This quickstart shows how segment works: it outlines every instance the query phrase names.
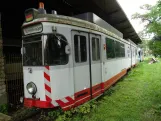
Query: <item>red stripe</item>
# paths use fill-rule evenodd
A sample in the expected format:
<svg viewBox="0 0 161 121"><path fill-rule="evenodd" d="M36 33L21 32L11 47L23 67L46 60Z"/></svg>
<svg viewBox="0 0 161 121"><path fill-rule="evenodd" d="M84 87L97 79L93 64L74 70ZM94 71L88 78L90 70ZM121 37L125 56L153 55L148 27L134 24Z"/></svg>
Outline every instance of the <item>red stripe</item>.
<svg viewBox="0 0 161 121"><path fill-rule="evenodd" d="M39 100L41 99L37 100L32 99L24 98L24 106L27 107L31 107L29 108L33 107L44 108L54 108L55 106L49 102L47 101L43 101Z"/></svg>
<svg viewBox="0 0 161 121"><path fill-rule="evenodd" d="M68 97L65 98L70 102L74 101L71 97L68 96Z"/></svg>
<svg viewBox="0 0 161 121"><path fill-rule="evenodd" d="M44 72L44 76L50 83L50 76Z"/></svg>
<svg viewBox="0 0 161 121"><path fill-rule="evenodd" d="M45 66L46 69L49 70L49 66Z"/></svg>
<svg viewBox="0 0 161 121"><path fill-rule="evenodd" d="M104 82L102 82L101 85L102 92L104 92Z"/></svg>
<svg viewBox="0 0 161 121"><path fill-rule="evenodd" d="M51 93L51 88L47 85L45 83L45 89L49 92Z"/></svg>
<svg viewBox="0 0 161 121"><path fill-rule="evenodd" d="M59 100L56 100L57 103L62 107L66 106L66 105L63 101Z"/></svg>
<svg viewBox="0 0 161 121"><path fill-rule="evenodd" d="M46 96L46 100L51 102L53 100L51 98L46 95L44 96Z"/></svg>
<svg viewBox="0 0 161 121"><path fill-rule="evenodd" d="M101 89L104 89L104 82L102 82L101 85Z"/></svg>

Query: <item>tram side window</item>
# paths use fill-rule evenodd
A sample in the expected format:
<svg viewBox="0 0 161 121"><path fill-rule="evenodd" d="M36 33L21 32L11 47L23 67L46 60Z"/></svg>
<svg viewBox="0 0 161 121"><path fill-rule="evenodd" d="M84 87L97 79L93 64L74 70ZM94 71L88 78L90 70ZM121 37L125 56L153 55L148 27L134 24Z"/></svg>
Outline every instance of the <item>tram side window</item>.
<svg viewBox="0 0 161 121"><path fill-rule="evenodd" d="M125 57L125 45L124 44L117 41L115 43L115 53L116 57Z"/></svg>
<svg viewBox="0 0 161 121"><path fill-rule="evenodd" d="M88 61L87 60L87 52L86 37L84 36L78 35L74 35L74 41L75 55L75 62L80 63Z"/></svg>
<svg viewBox="0 0 161 121"><path fill-rule="evenodd" d="M97 61L100 60L100 46L99 39L97 38L92 37L92 59L93 61Z"/></svg>
<svg viewBox="0 0 161 121"><path fill-rule="evenodd" d="M121 57L120 54L120 42L116 41L115 42L115 56L117 57Z"/></svg>
<svg viewBox="0 0 161 121"><path fill-rule="evenodd" d="M127 49L128 57L130 57L130 47L128 45L128 51Z"/></svg>
<svg viewBox="0 0 161 121"><path fill-rule="evenodd" d="M115 51L114 48L115 50L114 45L114 40L107 38L106 39L106 53L107 59L110 58L115 58Z"/></svg>
<svg viewBox="0 0 161 121"><path fill-rule="evenodd" d="M121 43L120 44L120 57L125 57L125 45Z"/></svg>

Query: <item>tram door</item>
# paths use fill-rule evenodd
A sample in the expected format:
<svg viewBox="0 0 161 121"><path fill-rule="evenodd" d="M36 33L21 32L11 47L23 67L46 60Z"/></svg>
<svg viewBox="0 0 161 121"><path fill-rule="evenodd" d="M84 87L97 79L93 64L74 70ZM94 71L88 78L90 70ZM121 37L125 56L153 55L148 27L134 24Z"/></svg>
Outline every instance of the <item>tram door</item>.
<svg viewBox="0 0 161 121"><path fill-rule="evenodd" d="M72 37L73 59L74 68L73 66L74 85L75 97L76 103L80 104L85 102L91 99L90 81L90 77L89 60L89 34L84 32L74 31L72 31Z"/></svg>
<svg viewBox="0 0 161 121"><path fill-rule="evenodd" d="M91 59L91 72L92 88L92 98L93 98L101 94L101 87L102 77L101 79L102 75L101 60L101 37L99 35L91 34L90 35L90 51L91 55L90 53Z"/></svg>
<svg viewBox="0 0 161 121"><path fill-rule="evenodd" d="M74 65L73 70L74 81L75 97L76 103L78 102L79 104L87 101L101 94L101 80L102 82L101 75L102 75L101 70L102 70L101 67L101 45L100 36L83 32L73 31L72 30L72 35L73 61ZM82 100L81 101L81 102L78 101Z"/></svg>

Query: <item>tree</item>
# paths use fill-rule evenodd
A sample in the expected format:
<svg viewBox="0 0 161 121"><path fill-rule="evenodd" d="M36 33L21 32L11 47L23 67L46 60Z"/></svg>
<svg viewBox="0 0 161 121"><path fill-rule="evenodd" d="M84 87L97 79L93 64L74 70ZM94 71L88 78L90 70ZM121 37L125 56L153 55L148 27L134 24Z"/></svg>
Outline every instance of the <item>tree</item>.
<svg viewBox="0 0 161 121"><path fill-rule="evenodd" d="M152 35L154 36L152 40L150 41L149 41L148 45L150 50L151 50L153 55L155 56L160 55L161 57L161 0L160 0L155 4L157 5L152 6L147 4L140 7L141 9L146 11L147 12L143 14L137 13L136 13L132 15L132 19L140 19L143 24L145 25L143 31L142 31L138 34L142 36L147 36L147 35L151 36Z"/></svg>
<svg viewBox="0 0 161 121"><path fill-rule="evenodd" d="M158 36L161 35L161 0L159 0L156 5L152 6L147 4L140 7L142 9L146 11L146 13L144 14L136 13L132 15L132 19L140 19L141 21L145 26L144 30L141 32L145 33L144 32L147 34L154 34L154 36Z"/></svg>

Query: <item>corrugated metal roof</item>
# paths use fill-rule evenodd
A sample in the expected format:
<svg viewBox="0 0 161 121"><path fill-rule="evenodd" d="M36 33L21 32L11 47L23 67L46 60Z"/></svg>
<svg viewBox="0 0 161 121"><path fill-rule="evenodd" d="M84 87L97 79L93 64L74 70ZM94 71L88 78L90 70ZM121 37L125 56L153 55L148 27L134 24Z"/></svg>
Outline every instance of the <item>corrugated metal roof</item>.
<svg viewBox="0 0 161 121"><path fill-rule="evenodd" d="M126 15L116 0L63 0L71 6L75 8L77 10L82 13L87 12L92 12L94 13L106 21L121 32L123 33L124 39L128 39L128 38L132 40L132 41L136 43L140 43L141 41L141 40L133 27L129 21ZM73 13L76 14L78 13Z"/></svg>

